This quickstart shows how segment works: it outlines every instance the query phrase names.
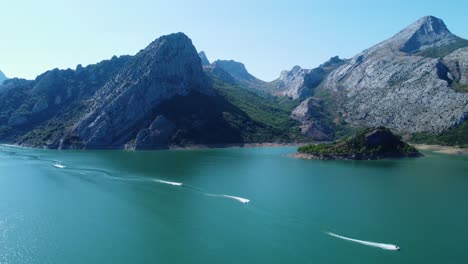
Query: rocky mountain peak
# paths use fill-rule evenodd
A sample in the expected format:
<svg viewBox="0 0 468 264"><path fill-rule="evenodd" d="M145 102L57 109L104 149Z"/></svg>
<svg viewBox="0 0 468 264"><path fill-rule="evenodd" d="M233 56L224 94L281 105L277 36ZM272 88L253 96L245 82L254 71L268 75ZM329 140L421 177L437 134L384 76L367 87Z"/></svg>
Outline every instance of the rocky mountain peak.
<svg viewBox="0 0 468 264"><path fill-rule="evenodd" d="M442 19L432 16L426 16L413 23L412 27L417 28L420 30L424 31L425 34L444 34L451 33L447 27Z"/></svg>
<svg viewBox="0 0 468 264"><path fill-rule="evenodd" d="M244 64L233 60L216 60L213 64L214 67L220 67L235 78L238 79L248 80L254 78L247 70Z"/></svg>
<svg viewBox="0 0 468 264"><path fill-rule="evenodd" d="M466 119L468 111L468 96L457 91L456 86L464 87L464 57L466 53L463 47L468 46L468 42L451 33L442 20L428 15L422 18L389 39L360 53L329 74L321 87L338 93L336 102L345 121L354 126L385 126L400 132L408 133L423 132L439 133L459 124Z"/></svg>
<svg viewBox="0 0 468 264"><path fill-rule="evenodd" d="M202 66L209 66L210 64L210 63L207 57L205 52L204 51L200 51L202 52L199 52L199 56L201 60L202 64Z"/></svg>
<svg viewBox="0 0 468 264"><path fill-rule="evenodd" d="M425 16L404 29L391 38L377 45L374 49L389 48L393 51L398 51L410 54L414 54L430 48L439 47L452 44L460 40L460 38L450 32L443 20L432 16Z"/></svg>
<svg viewBox="0 0 468 264"><path fill-rule="evenodd" d="M297 65L293 67L290 72L298 72L302 70L303 69L299 66Z"/></svg>
<svg viewBox="0 0 468 264"><path fill-rule="evenodd" d="M5 81L7 79L8 79L0 69L0 84L4 83L2 82Z"/></svg>
<svg viewBox="0 0 468 264"><path fill-rule="evenodd" d="M332 57L327 61L319 66L320 67L325 68L332 67L343 64L346 61L337 56L333 56L335 57Z"/></svg>
<svg viewBox="0 0 468 264"><path fill-rule="evenodd" d="M313 90L322 82L324 78L327 74L346 62L337 56L331 58L326 62L322 64L318 67L313 69L304 69L299 66L295 66L289 71L282 71L279 78L274 82L278 90L282 91L276 94L289 97L293 99L304 99L313 94Z"/></svg>
<svg viewBox="0 0 468 264"><path fill-rule="evenodd" d="M160 37L151 43L148 47L136 54L116 76L105 84L92 98L93 104L88 114L81 119L75 127L73 132L80 137L85 147L92 148L108 146L121 146L129 141L133 135L141 129L140 125L152 117L153 110L162 102L176 96L183 96L194 92L209 95L214 94L211 85L201 66L201 61L197 52L190 39L184 33L177 33Z"/></svg>

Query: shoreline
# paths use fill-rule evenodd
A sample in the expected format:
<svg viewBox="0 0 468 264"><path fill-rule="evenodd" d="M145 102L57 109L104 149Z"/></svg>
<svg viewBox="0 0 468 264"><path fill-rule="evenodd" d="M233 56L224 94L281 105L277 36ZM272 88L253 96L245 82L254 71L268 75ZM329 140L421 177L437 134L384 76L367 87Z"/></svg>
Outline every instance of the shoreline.
<svg viewBox="0 0 468 264"><path fill-rule="evenodd" d="M298 147L310 144L312 143L298 143L300 142L292 143L277 143L267 142L265 143L243 143L221 144L196 144L187 146L169 145L168 147L151 149L142 149L120 148L114 148L92 149L61 149L41 147L36 147L7 143L0 143L0 146L23 148L37 149L44 150L58 150L65 151L70 150L97 151L101 150L104 151L115 150L136 151L134 152L143 151L149 151L172 150L202 150L213 149L236 148L247 148L270 147Z"/></svg>
<svg viewBox="0 0 468 264"><path fill-rule="evenodd" d="M154 149L142 150L144 149L138 150L121 148L109 149L82 149L85 150L117 150L140 151L174 150L197 150L212 149L235 148L247 148L270 147L297 147L304 146L309 144L313 144L312 142L304 143L294 142L296 143L277 143L267 142L265 143L248 143L226 144L198 144L187 146L183 146L171 145L166 148ZM452 146L435 145L425 144L410 144L420 150L433 152L442 154L453 155L468 155L468 148L463 148ZM24 148L54 150L81 150L79 149L57 149L38 147L34 147L15 144L4 143L0 143L2 145L12 147ZM312 158L306 154L300 153L294 153L289 155L290 156L295 158L308 159L315 159L317 158Z"/></svg>
<svg viewBox="0 0 468 264"><path fill-rule="evenodd" d="M270 147L298 147L310 144L311 143L240 143L236 144L209 144L205 145L203 144L199 144L187 146L180 146L174 145L167 148L169 150L195 150L212 149L235 148L247 148ZM140 151L138 150L133 150L136 151Z"/></svg>
<svg viewBox="0 0 468 264"><path fill-rule="evenodd" d="M388 159L415 158L422 157L425 155L421 153L410 154L408 155L402 155L394 154L390 153L384 156L370 156L348 155L335 155L331 154L325 155L317 155L297 152L295 153L287 155L296 159L311 160L334 160L357 161L370 161Z"/></svg>
<svg viewBox="0 0 468 264"><path fill-rule="evenodd" d="M444 154L455 155L468 155L468 148L463 148L452 146L435 145L423 144L410 144L420 150L430 151L432 152Z"/></svg>

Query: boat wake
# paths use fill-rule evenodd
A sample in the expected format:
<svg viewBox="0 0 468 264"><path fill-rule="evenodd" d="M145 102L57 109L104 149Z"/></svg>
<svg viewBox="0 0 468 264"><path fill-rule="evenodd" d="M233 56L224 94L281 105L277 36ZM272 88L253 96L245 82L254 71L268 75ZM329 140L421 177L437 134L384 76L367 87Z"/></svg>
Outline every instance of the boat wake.
<svg viewBox="0 0 468 264"><path fill-rule="evenodd" d="M85 176L91 176L95 174L99 174L104 177L110 180L118 181L135 182L154 182L167 185L183 187L202 194L209 196L234 200L241 203L245 204L250 203L250 200L246 198L236 196L221 194L213 194L207 193L203 190L198 188L186 185L180 182L176 182L163 180L159 179L150 179L142 177L133 177L129 178L123 177L118 177L107 171L96 169L88 168L68 167L56 161L44 159L38 156L32 155L23 154L18 151L8 151L11 149L15 150L19 150L22 148L17 146L0 144L0 152L2 152L11 155L19 156L42 161L47 162L51 162L53 167L59 169L63 169L67 168L67 171L71 172L75 172L80 175Z"/></svg>
<svg viewBox="0 0 468 264"><path fill-rule="evenodd" d="M385 250L389 250L396 251L401 249L398 246L390 244L386 244L373 242L360 240L350 238L338 235L331 232L326 232L326 234L341 239L353 242L368 246L380 248Z"/></svg>
<svg viewBox="0 0 468 264"><path fill-rule="evenodd" d="M246 204L250 202L250 200L245 198L234 196L227 195L221 194L206 194L206 195L214 197L226 198L235 200L244 204Z"/></svg>
<svg viewBox="0 0 468 264"><path fill-rule="evenodd" d="M249 203L250 201L250 200L245 198L233 196L227 195L222 195L223 197L233 199L245 204L245 203Z"/></svg>
<svg viewBox="0 0 468 264"><path fill-rule="evenodd" d="M183 184L184 183L175 182L167 181L156 179L154 181L159 183L171 185L176 186L182 186Z"/></svg>

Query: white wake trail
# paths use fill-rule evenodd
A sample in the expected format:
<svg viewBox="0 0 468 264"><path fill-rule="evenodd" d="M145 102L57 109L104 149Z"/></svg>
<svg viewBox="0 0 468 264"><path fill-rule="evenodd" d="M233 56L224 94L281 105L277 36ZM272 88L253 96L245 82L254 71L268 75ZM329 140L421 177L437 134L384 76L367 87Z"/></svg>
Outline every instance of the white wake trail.
<svg viewBox="0 0 468 264"><path fill-rule="evenodd" d="M214 197L225 198L232 199L242 203L246 204L250 202L250 200L245 198L234 196L227 195L221 194L211 194L205 193L205 195Z"/></svg>
<svg viewBox="0 0 468 264"><path fill-rule="evenodd" d="M393 251L400 250L400 247L396 246L396 245L380 243L373 242L360 240L350 238L338 235L331 232L326 232L328 235L341 239L353 242L368 246L380 248L386 250L391 250Z"/></svg>
<svg viewBox="0 0 468 264"><path fill-rule="evenodd" d="M182 186L183 184L184 183L175 182L160 180L153 180L159 183L160 183L176 186Z"/></svg>
<svg viewBox="0 0 468 264"><path fill-rule="evenodd" d="M221 195L224 197L236 200L242 203L249 203L250 201L250 200L245 198L233 196L227 195Z"/></svg>

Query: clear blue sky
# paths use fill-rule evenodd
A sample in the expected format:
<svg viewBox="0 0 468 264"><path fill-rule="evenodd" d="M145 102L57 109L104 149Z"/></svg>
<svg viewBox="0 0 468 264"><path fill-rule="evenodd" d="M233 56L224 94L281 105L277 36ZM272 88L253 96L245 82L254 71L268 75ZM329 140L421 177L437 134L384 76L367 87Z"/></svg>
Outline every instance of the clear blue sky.
<svg viewBox="0 0 468 264"><path fill-rule="evenodd" d="M44 71L54 68L73 68L78 64L88 65L116 55L134 54L159 36L174 32L184 32L191 38L199 51L204 50L210 59L233 59L245 63L251 73L264 80L272 80L279 76L280 71L298 65L309 68L317 66L332 56L350 57L362 50L387 38L423 16L432 15L442 18L453 33L468 39L468 1L456 0L451 1L395 0L356 0L350 1L326 0L322 1L314 0L233 0L229 1L215 0L175 0L4 0L0 2L1 15L0 68L10 77L33 78Z"/></svg>

